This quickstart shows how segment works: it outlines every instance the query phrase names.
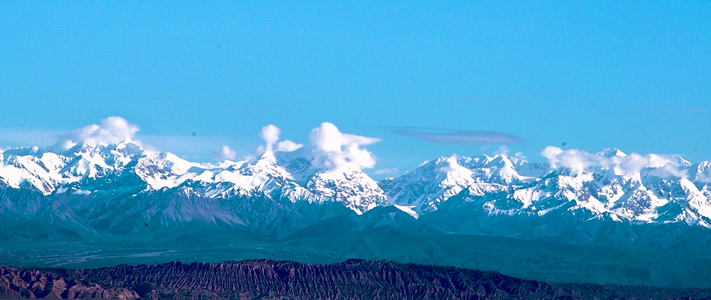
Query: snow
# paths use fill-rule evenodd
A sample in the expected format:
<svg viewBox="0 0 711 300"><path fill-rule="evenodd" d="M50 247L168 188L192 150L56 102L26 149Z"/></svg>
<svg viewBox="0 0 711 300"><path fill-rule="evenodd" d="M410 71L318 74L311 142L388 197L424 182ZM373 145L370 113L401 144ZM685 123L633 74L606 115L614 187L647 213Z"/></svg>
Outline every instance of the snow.
<svg viewBox="0 0 711 300"><path fill-rule="evenodd" d="M40 147L9 149L0 154L0 180L12 188L32 187L45 195L67 192L89 196L97 189L84 185L88 182L99 182L133 173L144 182L146 191L186 187L189 181L198 184L199 188L185 189L190 193L210 198L257 194L279 195L293 201L325 202L336 200L360 215L378 206L393 205L416 218L436 210L446 201L459 194L473 197L497 194L519 204L507 209L505 214L534 213L541 215L558 211L545 204L554 199L562 203L575 201L575 207L600 215L605 214L615 218L648 222L682 221L688 223L703 218L711 218L711 188L707 187L711 179L711 162L703 162L693 165L678 157L655 155L626 154L616 149L606 149L590 156L603 157L615 165L590 165L576 172L562 167L551 169L548 165L530 163L522 159L499 154L494 156L464 157L455 155L432 160L396 178L374 181L353 164L342 164L326 167L315 164L310 152L303 148L290 152L278 152L268 149L257 159L250 161L224 161L212 164L190 162L173 154L147 150L128 139L115 144L78 144L68 150L60 152ZM659 216L657 211L668 205L680 205L683 209L674 216ZM646 168L636 172L626 172L613 167L636 169L623 163L636 161L642 162ZM497 211L495 200L486 200L482 208Z"/></svg>
<svg viewBox="0 0 711 300"><path fill-rule="evenodd" d="M408 214L414 218L416 219L419 218L419 214L415 211L412 209L416 206L410 206L394 205L396 208Z"/></svg>
<svg viewBox="0 0 711 300"><path fill-rule="evenodd" d="M76 190L74 190L70 193L77 195L90 195L91 193L91 191L78 189Z"/></svg>
<svg viewBox="0 0 711 300"><path fill-rule="evenodd" d="M598 155L610 158L617 157L625 157L628 155L616 148L606 148L597 153L597 155Z"/></svg>
<svg viewBox="0 0 711 300"><path fill-rule="evenodd" d="M704 183L711 183L711 161L705 161L697 164L695 168L694 167L690 168L694 177L695 181L701 182Z"/></svg>

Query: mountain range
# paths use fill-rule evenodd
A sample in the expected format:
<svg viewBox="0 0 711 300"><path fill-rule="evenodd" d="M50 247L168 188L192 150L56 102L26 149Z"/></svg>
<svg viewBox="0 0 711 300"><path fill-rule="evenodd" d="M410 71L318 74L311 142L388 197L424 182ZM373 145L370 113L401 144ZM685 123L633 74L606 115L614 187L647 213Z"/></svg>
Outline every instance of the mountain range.
<svg viewBox="0 0 711 300"><path fill-rule="evenodd" d="M129 139L119 143L98 145L80 143L68 149L30 147L0 151L0 227L5 229L0 235L0 264L27 267L106 267L124 263L154 263L172 261L220 261L253 258L270 258L322 263L342 261L347 258L380 259L483 269L535 280L573 282L589 282L686 287L711 287L705 279L711 274L711 162L691 163L677 156L640 156L609 148L581 159L558 148L548 163L537 163L505 155L470 157L454 156L437 158L399 176L375 181L354 164L323 165L307 147L288 152L268 149L259 157L251 160L210 163L191 162L172 154L147 149Z"/></svg>

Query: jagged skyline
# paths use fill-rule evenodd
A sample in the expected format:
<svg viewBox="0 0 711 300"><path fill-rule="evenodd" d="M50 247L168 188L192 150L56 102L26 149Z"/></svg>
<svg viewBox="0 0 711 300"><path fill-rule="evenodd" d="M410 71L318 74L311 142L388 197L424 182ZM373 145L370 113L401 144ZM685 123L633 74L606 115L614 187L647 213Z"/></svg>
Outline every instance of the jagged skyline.
<svg viewBox="0 0 711 300"><path fill-rule="evenodd" d="M0 65L4 71L0 75L0 147L54 144L57 135L110 116L121 116L141 127L142 140L164 151L207 162L216 150L227 156L251 154L260 144L259 129L268 124L279 126L285 139L307 144L309 131L326 121L336 125L343 132L382 139L368 147L379 159L378 172L399 174L437 156L493 154L502 144L535 160L546 146L577 149L592 153L615 146L626 152L679 154L691 161L709 160L711 108L711 76L708 55L711 50L709 3L687 1L668 3L579 3L563 5L533 1L512 6L502 3L331 3L318 5L273 3L142 4L101 3L85 6L64 1L51 4L11 3L1 11Z"/></svg>
<svg viewBox="0 0 711 300"><path fill-rule="evenodd" d="M336 168L340 166L347 166L364 171L376 179L401 175L409 170L394 168L383 168L377 165L377 155L366 148L380 142L380 138L363 136L341 132L333 123L323 122L320 126L312 129L304 143L295 142L288 139L281 139L281 129L273 124L264 125L258 136L264 142L249 152L239 154L228 145L222 145L211 152L212 160L196 160L200 162L240 161L254 161L267 152L292 152L306 146L309 152L314 152L310 158L315 166L321 168ZM677 167L691 164L682 155L625 153L616 148L607 148L593 154L579 149L566 149L555 146L547 146L530 160L523 152L510 153L509 147L503 145L495 150L482 154L495 155L502 154L534 162L547 162L552 168L563 167L578 173L589 167L600 167L609 168L618 173L639 177L640 170L644 168L656 168L665 173L679 177L687 177L686 171ZM71 131L53 134L57 141L44 145L24 145L24 147L44 147L59 154L79 144L106 146L124 142L131 142L150 150L160 152L169 152L151 145L152 137L147 137L148 143L142 141L143 137L139 135L140 127L119 116L103 118L98 124L91 124ZM187 160L195 161L190 156L173 153ZM12 149L12 147L3 147L0 151ZM420 165L437 158L431 157ZM437 157L449 156L444 154ZM454 152L453 156L460 155Z"/></svg>

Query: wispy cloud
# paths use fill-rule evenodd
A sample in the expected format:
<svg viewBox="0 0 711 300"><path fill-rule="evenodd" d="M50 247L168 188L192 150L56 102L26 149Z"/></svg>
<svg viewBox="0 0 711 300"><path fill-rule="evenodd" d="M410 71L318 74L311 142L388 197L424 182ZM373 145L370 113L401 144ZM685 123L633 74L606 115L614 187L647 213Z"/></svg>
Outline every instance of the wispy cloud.
<svg viewBox="0 0 711 300"><path fill-rule="evenodd" d="M420 128L406 127L394 129L391 132L398 135L406 136L410 136L423 139L431 142L457 144L520 144L524 141L516 136L507 133L488 131L473 131L469 130L451 131L445 131L432 128Z"/></svg>

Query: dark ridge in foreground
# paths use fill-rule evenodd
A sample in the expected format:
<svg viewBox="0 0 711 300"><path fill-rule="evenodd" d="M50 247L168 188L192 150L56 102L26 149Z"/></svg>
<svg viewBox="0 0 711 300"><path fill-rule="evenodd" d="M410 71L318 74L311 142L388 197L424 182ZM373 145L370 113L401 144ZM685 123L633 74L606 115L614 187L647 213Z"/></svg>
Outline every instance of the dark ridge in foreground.
<svg viewBox="0 0 711 300"><path fill-rule="evenodd" d="M711 290L691 289L676 289L636 286L615 286L588 284L565 284L545 283L514 278L497 273L447 267L428 266L378 261L351 260L341 263L326 265L313 265L286 261L254 260L239 262L227 262L218 264L200 263L187 264L176 262L159 265L118 266L109 268L76 270L53 269L47 270L30 270L0 267L0 298L61 298L65 299L88 298L145 299L378 299L619 299L711 299Z"/></svg>

